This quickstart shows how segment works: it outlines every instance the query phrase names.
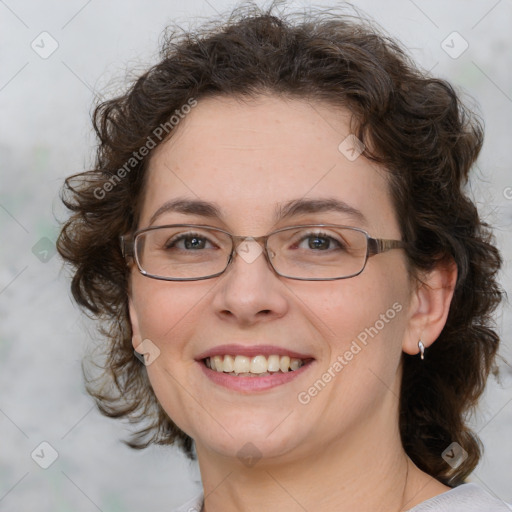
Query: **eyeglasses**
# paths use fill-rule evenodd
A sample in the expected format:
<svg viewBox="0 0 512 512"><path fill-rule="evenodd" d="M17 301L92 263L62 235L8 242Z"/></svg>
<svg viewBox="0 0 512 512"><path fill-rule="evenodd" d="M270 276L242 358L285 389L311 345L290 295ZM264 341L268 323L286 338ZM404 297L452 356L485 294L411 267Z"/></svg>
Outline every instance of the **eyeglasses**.
<svg viewBox="0 0 512 512"><path fill-rule="evenodd" d="M237 254L248 263L252 263L262 252L277 275L290 279L314 281L345 279L359 275L364 269L369 257L389 250L406 247L403 241L371 238L366 231L355 227L327 224L299 225L282 228L264 236L256 237L236 236L224 230L210 226L189 224L175 224L145 228L137 231L131 235L121 237L121 248L124 257L134 259L140 272L150 278L172 281L190 281L208 279L222 275Z"/></svg>

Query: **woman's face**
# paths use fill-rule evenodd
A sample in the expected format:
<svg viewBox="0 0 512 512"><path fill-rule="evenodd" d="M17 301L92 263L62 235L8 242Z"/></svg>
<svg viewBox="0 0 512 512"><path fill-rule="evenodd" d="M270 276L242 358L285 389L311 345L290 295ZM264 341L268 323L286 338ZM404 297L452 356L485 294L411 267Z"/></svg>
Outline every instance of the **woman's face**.
<svg viewBox="0 0 512 512"><path fill-rule="evenodd" d="M199 453L230 457L249 455L294 460L361 435L371 435L371 429L395 429L402 343L408 335L408 304L411 294L403 250L392 250L370 258L363 272L354 278L329 281L299 281L277 276L259 251L246 258L241 250L222 276L200 281L176 282L150 279L132 268L130 310L136 348L142 340L158 356L147 367L149 378L161 405L177 425L194 439ZM256 237L288 225L327 223L362 227L374 238L401 239L384 171L351 149L348 114L324 104L266 96L245 103L227 98L202 99L180 124L174 136L155 150L149 166L139 228L177 223L206 224L240 235ZM205 367L205 353L253 357L260 354L270 356L298 355L309 361L290 378L291 373L260 377L229 376ZM335 199L361 212L307 208L278 221L276 211L292 202ZM205 210L187 213L168 210L153 216L164 204L177 199L213 203L220 216L204 216Z"/></svg>

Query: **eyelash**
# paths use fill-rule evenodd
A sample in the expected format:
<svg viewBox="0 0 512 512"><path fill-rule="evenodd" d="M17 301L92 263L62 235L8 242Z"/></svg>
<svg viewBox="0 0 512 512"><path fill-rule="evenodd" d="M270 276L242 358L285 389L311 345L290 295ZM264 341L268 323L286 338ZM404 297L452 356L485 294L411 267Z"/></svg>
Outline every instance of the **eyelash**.
<svg viewBox="0 0 512 512"><path fill-rule="evenodd" d="M169 249L176 245L179 241L189 239L195 238L207 240L209 243L213 243L207 237L203 235L198 233L191 232L189 233L184 233L177 235L170 240L166 242L165 246L165 249Z"/></svg>
<svg viewBox="0 0 512 512"><path fill-rule="evenodd" d="M193 232L179 234L174 237L165 244L165 249L170 249L174 247L182 240L191 239L195 238L205 240L212 245L212 241L207 237L202 234ZM339 247L343 248L344 244L332 236L327 233L323 232L310 232L303 236L299 241L294 244L297 245L301 243L309 238L314 237L331 241L335 243Z"/></svg>
<svg viewBox="0 0 512 512"><path fill-rule="evenodd" d="M312 237L321 238L327 239L334 242L339 246L337 247L342 247L343 245L341 242L332 236L324 232L314 232L316 233L311 232L304 236L299 240L299 243Z"/></svg>

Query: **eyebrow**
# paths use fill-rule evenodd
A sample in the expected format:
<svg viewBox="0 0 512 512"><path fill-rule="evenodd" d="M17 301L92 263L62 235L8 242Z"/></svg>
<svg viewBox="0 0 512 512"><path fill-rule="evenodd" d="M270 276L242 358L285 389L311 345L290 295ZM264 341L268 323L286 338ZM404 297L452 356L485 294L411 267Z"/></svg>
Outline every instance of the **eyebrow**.
<svg viewBox="0 0 512 512"><path fill-rule="evenodd" d="M315 213L326 213L331 212L342 213L351 217L363 225L367 225L367 220L362 212L341 200L333 198L309 199L302 198L289 201L275 208L274 221L279 221L289 219L296 216ZM221 208L214 203L196 199L178 198L167 202L160 206L152 216L149 225L151 226L159 216L165 213L172 212L199 216L207 218L213 218L222 219L222 215Z"/></svg>

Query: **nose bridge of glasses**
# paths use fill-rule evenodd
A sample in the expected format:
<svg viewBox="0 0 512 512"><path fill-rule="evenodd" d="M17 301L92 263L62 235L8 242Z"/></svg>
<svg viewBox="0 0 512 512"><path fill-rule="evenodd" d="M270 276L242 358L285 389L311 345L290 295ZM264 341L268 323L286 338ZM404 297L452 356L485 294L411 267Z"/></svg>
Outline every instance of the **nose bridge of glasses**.
<svg viewBox="0 0 512 512"><path fill-rule="evenodd" d="M241 235L231 235L233 242L233 250L237 250L244 242L249 243L256 243L260 245L262 249L264 249L268 235L257 236Z"/></svg>
<svg viewBox="0 0 512 512"><path fill-rule="evenodd" d="M247 263L251 263L256 260L259 255L263 253L268 262L269 256L272 257L272 255L269 255L266 249L266 242L268 238L268 235L259 236L255 236L231 235L233 243L232 252L232 257L236 254L242 258Z"/></svg>
<svg viewBox="0 0 512 512"><path fill-rule="evenodd" d="M236 256L245 261L245 263L251 264L258 259L261 254L272 269L273 265L271 261L275 256L270 250L270 255L266 247L266 242L268 238L268 235L258 236L253 236L231 235L233 245L228 264L231 263Z"/></svg>

